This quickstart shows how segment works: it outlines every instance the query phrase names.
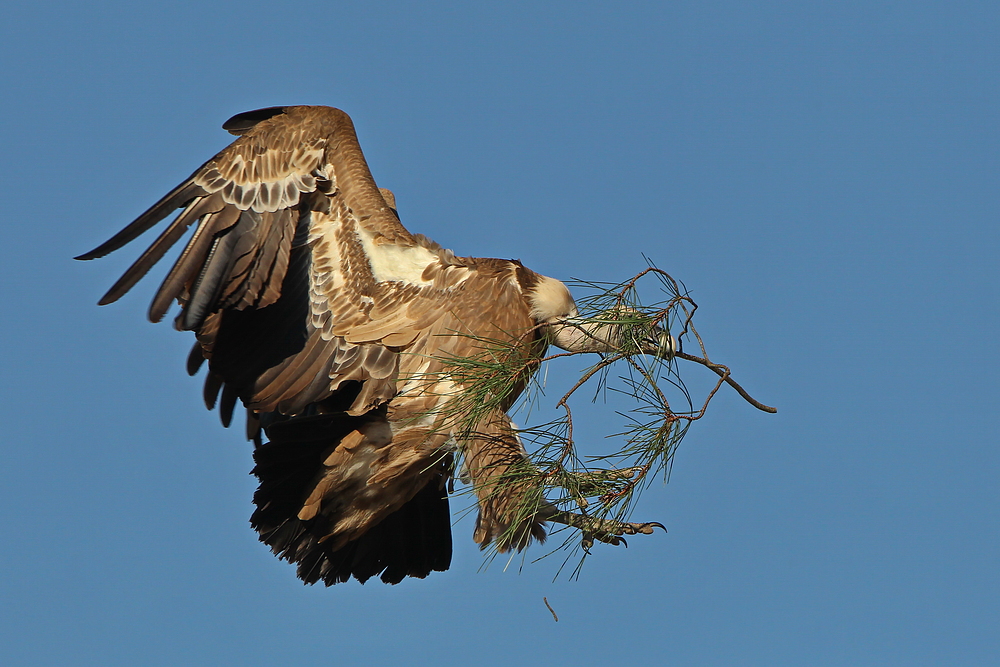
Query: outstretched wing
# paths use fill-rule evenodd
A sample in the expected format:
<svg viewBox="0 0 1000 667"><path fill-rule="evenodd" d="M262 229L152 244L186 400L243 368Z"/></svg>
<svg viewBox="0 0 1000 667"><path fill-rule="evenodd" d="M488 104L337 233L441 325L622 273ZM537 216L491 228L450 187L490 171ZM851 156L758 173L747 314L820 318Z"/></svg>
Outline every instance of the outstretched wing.
<svg viewBox="0 0 1000 667"><path fill-rule="evenodd" d="M238 398L254 411L296 414L327 398L346 381L359 383L348 404L335 407L358 415L388 400L395 394L401 351L421 336L438 335L444 313L484 322L512 319L511 328L532 326L526 306L500 308L495 298L486 296L492 283L498 291L517 291L516 266L508 261L460 259L423 238L411 235L400 223L393 206L372 178L348 114L333 108L300 106L267 109L237 115L223 126L240 137L114 237L78 259L99 258L133 240L180 207L182 211L99 302L112 303L129 290L192 225L196 228L157 292L149 309L150 321L160 321L175 300L181 304L176 328L195 331L199 342L188 361L189 372L195 372L206 357L211 362L204 395L209 408L222 396L221 414L227 424ZM478 297L465 294L460 307L458 294L476 282Z"/></svg>
<svg viewBox="0 0 1000 667"><path fill-rule="evenodd" d="M204 398L210 409L219 401L222 420L228 425L238 400L247 405L249 436L258 438L261 418L282 424L283 416L336 412L334 422L376 435L340 437L321 419L323 448L296 476L285 476L285 465L298 465L299 448L262 447L256 471L261 480L255 526L275 551L301 564L300 575L309 581L371 576L367 567L389 567L393 578L441 569L445 551L418 565L388 566L367 551L389 539L378 532L364 545L366 564L358 571L342 550L405 506L414 517L427 510L447 525L447 505L440 504L441 449L450 436L445 413L466 407L455 399L463 383L450 370L447 360L489 355L492 340L515 355L540 356L546 342L535 323L552 315L535 296L541 278L514 261L459 258L422 237L412 235L399 223L392 194L378 189L370 173L348 115L328 107L280 107L239 114L223 126L240 137L106 243L77 259L96 259L125 245L179 209L183 209L99 302L111 304L133 287L192 226L194 231L151 302L149 319L159 322L175 301L181 304L175 327L195 332L198 340L187 363L191 374L209 359ZM531 537L544 538L540 517L521 500L532 495L514 479L527 461L501 405L458 437L481 505L475 540L483 544L495 541L500 549L523 547ZM564 310L573 304L562 287L556 304ZM431 486L426 504L405 505ZM504 386L511 401L522 386ZM280 425L273 435L279 445L286 434Z"/></svg>

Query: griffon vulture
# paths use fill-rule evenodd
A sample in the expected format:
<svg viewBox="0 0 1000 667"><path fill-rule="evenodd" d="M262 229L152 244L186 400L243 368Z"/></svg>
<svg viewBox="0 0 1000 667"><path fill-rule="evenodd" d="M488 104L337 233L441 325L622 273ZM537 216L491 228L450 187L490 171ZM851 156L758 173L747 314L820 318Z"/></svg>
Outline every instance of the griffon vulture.
<svg viewBox="0 0 1000 667"><path fill-rule="evenodd" d="M149 320L159 322L175 300L182 306L174 325L198 337L187 364L192 375L208 360L204 397L209 409L217 404L227 426L238 400L247 408L249 437L256 442L254 474L260 479L251 524L277 556L297 564L298 576L307 583L335 583L377 576L389 584L447 569L451 559L451 524L446 485L457 452L479 502L473 540L506 551L544 538L546 520L578 525L577 517L540 500L524 513L525 485L495 483L527 457L505 412L522 388L516 386L501 406L458 434L446 416L463 387L449 375L447 359L480 355L484 340L504 341L520 355L540 357L550 343L569 351L607 351L614 346L609 328L578 323L575 302L562 282L535 273L515 260L458 257L422 236L412 234L399 222L392 193L378 188L368 168L348 114L329 107L290 106L238 114L223 125L236 139L110 240L77 259L97 259L127 244L178 209L183 210L99 302L111 304L127 292L193 224L194 232L151 302ZM675 342L663 331L649 340L647 353L671 355ZM652 524L617 524L599 539L616 542L615 534L649 532Z"/></svg>

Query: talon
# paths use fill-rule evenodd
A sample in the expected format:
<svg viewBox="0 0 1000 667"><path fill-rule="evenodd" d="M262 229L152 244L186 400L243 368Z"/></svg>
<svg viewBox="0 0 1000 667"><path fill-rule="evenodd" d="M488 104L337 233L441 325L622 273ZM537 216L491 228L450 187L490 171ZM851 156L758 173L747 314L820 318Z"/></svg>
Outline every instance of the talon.
<svg viewBox="0 0 1000 667"><path fill-rule="evenodd" d="M596 540L616 546L623 544L628 547L627 541L620 535L652 534L655 528L659 528L667 532L665 527L660 522L627 523L558 511L554 510L546 514L545 518L552 521L579 528L583 534L581 544L588 552Z"/></svg>
<svg viewBox="0 0 1000 667"><path fill-rule="evenodd" d="M628 524L630 531L628 534L644 534L648 535L653 533L655 528L659 528L667 532L666 528L658 522L647 522L643 523Z"/></svg>

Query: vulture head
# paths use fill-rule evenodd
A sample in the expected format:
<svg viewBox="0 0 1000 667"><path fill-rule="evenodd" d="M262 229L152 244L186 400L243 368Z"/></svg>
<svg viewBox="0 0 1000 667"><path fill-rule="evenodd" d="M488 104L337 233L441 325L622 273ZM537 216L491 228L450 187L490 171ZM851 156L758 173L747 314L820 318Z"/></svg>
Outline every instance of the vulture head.
<svg viewBox="0 0 1000 667"><path fill-rule="evenodd" d="M619 353L630 354L636 353L647 354L670 360L677 351L677 340L650 317L640 311L624 306L607 310L594 317L582 317L566 286L560 281L542 276L530 297L534 317L545 326L548 340L558 347L569 352Z"/></svg>
<svg viewBox="0 0 1000 667"><path fill-rule="evenodd" d="M575 315L548 324L552 343L561 349L571 352L620 353L642 353L669 360L673 357L677 349L676 339L645 315L630 309L607 310L596 317L586 318Z"/></svg>

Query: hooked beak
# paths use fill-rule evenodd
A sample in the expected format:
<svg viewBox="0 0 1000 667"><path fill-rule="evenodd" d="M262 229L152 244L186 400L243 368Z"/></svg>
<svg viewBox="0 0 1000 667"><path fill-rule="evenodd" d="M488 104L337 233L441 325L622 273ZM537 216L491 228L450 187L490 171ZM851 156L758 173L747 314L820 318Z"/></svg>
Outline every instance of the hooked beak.
<svg viewBox="0 0 1000 667"><path fill-rule="evenodd" d="M652 334L645 340L646 346L645 353L664 359L669 360L673 358L677 350L677 342L675 338L667 332L661 330Z"/></svg>

